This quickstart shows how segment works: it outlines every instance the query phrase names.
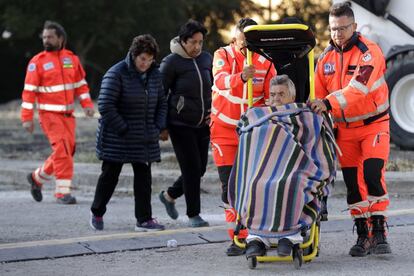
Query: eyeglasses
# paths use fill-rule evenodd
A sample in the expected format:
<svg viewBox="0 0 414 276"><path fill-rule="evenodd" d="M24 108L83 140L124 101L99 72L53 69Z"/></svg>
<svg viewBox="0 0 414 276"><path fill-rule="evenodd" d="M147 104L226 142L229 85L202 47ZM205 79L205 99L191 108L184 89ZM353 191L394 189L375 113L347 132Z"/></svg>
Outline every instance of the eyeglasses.
<svg viewBox="0 0 414 276"><path fill-rule="evenodd" d="M349 27L353 25L355 23L351 23L345 26L335 27L330 28L332 27L329 27L329 31L333 33L334 32L342 32L346 31Z"/></svg>

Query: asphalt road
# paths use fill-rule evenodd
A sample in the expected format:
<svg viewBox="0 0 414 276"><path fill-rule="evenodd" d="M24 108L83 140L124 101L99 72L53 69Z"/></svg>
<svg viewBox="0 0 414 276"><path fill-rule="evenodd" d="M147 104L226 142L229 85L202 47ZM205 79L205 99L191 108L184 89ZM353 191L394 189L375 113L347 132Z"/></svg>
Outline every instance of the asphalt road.
<svg viewBox="0 0 414 276"><path fill-rule="evenodd" d="M348 255L348 251L357 238L352 233L352 225L349 221L344 198L340 196L332 197L329 202L330 221L329 227L322 225L321 248L320 256L309 263L303 265L300 271L295 270L291 263L259 263L255 270L250 270L244 257L227 257L224 253L228 243L224 234L215 242L204 242L186 245L198 229L187 228L187 221L183 199L178 200L177 206L180 213L180 218L176 222L168 218L155 193L153 199L153 212L160 222L165 224L168 230L152 236L156 248L139 250L115 250L111 253L101 254L89 254L60 258L46 258L39 260L0 263L0 275L178 275L304 275L379 275L412 275L414 259L412 255L414 243L414 197L410 194L392 194L391 218L400 218L411 214L408 224L393 223L390 229L389 239L394 254L383 256L370 256L363 258L353 258ZM140 234L133 233L134 222L132 197L128 194L117 194L110 203L105 218L105 232L94 232L88 227L89 209L93 194L87 193L78 196L79 204L72 206L56 205L46 190L45 202L39 203L34 202L28 191L2 191L0 195L0 250L8 246L15 247L30 246L34 251L46 243L56 245L68 243L77 239L101 241L115 239L121 236L130 236L126 241L136 241ZM202 231L223 232L224 228L223 216L218 194L214 190L210 193L202 195L202 216L210 222L211 227ZM183 235L176 249L165 248L166 241L177 234Z"/></svg>
<svg viewBox="0 0 414 276"><path fill-rule="evenodd" d="M347 254L350 245L354 242L354 238L349 231L338 233L329 233L323 234L321 245L321 255L309 263L304 264L300 270L296 270L292 263L259 263L255 270L249 270L244 256L236 257L225 257L223 251L226 243L220 243L178 247L177 250L165 252L159 249L121 252L101 255L91 255L75 257L25 262L0 264L0 275L128 275L262 275L316 275L320 276L343 275L364 275L368 276L391 275L413 275L414 266L412 252L414 233L414 226L394 228L389 239L392 245L393 254L385 256L370 256L362 258L353 258Z"/></svg>

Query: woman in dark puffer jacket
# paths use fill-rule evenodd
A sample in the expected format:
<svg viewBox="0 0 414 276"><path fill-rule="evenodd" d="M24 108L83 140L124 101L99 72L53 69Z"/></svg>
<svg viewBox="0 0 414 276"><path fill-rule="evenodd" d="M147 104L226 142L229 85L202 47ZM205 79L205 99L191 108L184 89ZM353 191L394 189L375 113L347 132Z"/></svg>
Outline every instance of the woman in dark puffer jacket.
<svg viewBox="0 0 414 276"><path fill-rule="evenodd" d="M135 231L146 231L163 230L164 226L159 224L152 216L151 203L151 163L160 161L159 137L161 132L165 131L167 107L163 88L161 75L155 64L155 59L158 52L158 46L154 38L150 35L141 35L134 38L126 58L109 69L103 78L97 106L101 115L97 133L97 145L96 150L98 158L102 161L102 171L97 184L94 200L91 207L92 214L90 224L94 230L103 230L103 216L106 210L106 206L109 201L118 182L118 178L124 163L131 163L134 171L135 216L137 221Z"/></svg>
<svg viewBox="0 0 414 276"><path fill-rule="evenodd" d="M211 107L212 65L212 56L201 49L207 30L200 22L190 20L180 28L179 36L171 40L171 54L164 58L160 67L163 77L164 88L168 97L168 130L181 171L181 175L176 181L166 192L162 191L159 195L161 202L165 205L168 215L175 220L179 216L175 206L175 200L184 194L187 207L187 215L189 219L189 226L194 227L209 226L208 222L203 220L200 216L200 181L206 170L210 137L209 126L209 119Z"/></svg>

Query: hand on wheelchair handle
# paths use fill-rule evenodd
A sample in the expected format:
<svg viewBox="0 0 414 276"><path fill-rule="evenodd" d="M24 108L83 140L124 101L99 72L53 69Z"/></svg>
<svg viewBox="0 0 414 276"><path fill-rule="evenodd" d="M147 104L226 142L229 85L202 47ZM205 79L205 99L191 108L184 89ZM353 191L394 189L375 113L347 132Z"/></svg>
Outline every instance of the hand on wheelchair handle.
<svg viewBox="0 0 414 276"><path fill-rule="evenodd" d="M316 99L309 102L307 104L313 112L314 112L320 115L324 112L327 112L327 107L323 101L321 100Z"/></svg>
<svg viewBox="0 0 414 276"><path fill-rule="evenodd" d="M251 66L247 66L243 68L243 71L241 76L242 80L246 82L248 79L253 78L253 77L255 73L255 69L253 65L249 65Z"/></svg>

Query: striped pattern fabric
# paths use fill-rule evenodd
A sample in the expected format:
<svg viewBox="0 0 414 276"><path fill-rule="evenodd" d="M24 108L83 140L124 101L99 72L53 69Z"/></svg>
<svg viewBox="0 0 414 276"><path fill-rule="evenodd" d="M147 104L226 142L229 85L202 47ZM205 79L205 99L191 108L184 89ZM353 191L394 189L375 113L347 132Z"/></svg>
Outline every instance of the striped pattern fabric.
<svg viewBox="0 0 414 276"><path fill-rule="evenodd" d="M274 107L257 107L249 109L241 118L238 126L239 138L239 146L238 151L229 182L229 202L240 215L241 223L249 229L249 233L260 236L277 238L296 233L305 227L309 227L315 219L320 208L319 197L329 193L328 185L333 182L336 175L336 159L332 128L329 120L310 111L305 104L289 104L284 106Z"/></svg>

